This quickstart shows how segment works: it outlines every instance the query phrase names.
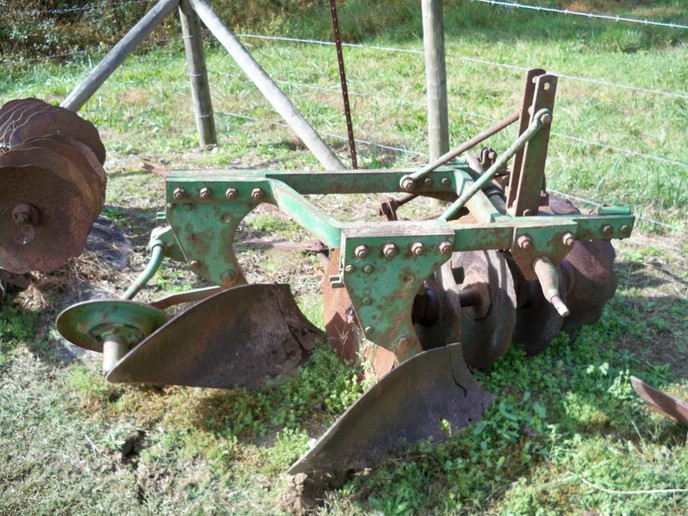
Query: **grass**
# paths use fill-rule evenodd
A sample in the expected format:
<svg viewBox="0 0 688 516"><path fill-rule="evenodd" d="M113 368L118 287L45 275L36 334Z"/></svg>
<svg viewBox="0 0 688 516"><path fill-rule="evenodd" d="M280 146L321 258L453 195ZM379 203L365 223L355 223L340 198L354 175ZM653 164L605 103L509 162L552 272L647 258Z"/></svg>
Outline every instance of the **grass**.
<svg viewBox="0 0 688 516"><path fill-rule="evenodd" d="M320 498L319 514L595 513L679 514L685 512L688 464L685 429L649 411L630 390L630 373L688 400L688 244L683 233L643 225L630 240L617 244L619 287L602 320L571 337L561 334L544 354L531 359L514 347L489 372L477 374L479 381L499 397L482 422L472 427L450 430L452 438L438 445L425 442L386 458L377 468L336 479L308 494ZM326 346L317 347L315 357L292 380L253 392L112 385L100 378L98 356L77 356L57 338L52 322L57 311L73 302L83 275L77 267L66 283L47 289L45 304L32 303L35 290L2 299L0 326L0 513L212 513L269 514L292 511L293 482L283 472L362 391L353 369L339 362ZM132 237L135 247L129 270L96 277L112 291L123 291L146 261L148 234L163 203L163 180L143 169L145 164L163 168L224 168L319 169L318 163L286 129L221 112L275 121L279 119L222 50L211 45L208 59L220 147L211 153L197 150L183 54L179 41L129 58L85 107L82 114L98 126L108 150L107 214ZM452 142L459 143L491 123L480 116L500 118L518 107L523 72L466 60L462 56L521 66L542 66L560 72L686 95L688 49L682 32L499 9L460 1L445 3ZM363 167L405 167L421 165L426 145L422 55L349 47L345 49L357 138L410 150L402 154L368 146L359 147ZM555 116L555 132L686 163L686 99L560 79ZM548 185L596 201L630 203L637 212L685 228L686 178L685 168L553 136L548 161ZM239 241L278 236L296 241L312 238L304 230L267 209L253 212L241 225L237 255L251 282L289 281L302 309L321 325L320 279L318 258L242 245ZM344 39L375 45L421 50L417 2L365 3L352 0L339 5ZM274 79L327 88L338 88L333 48L244 38L257 59ZM87 72L93 63L78 60L64 63L41 62L8 68L0 84L0 102L32 95L59 102ZM338 94L281 82L282 86L319 132L345 135ZM290 17L283 12L262 30L304 37L328 38L327 11L310 5ZM613 13L686 23L686 11L673 1L647 3L617 1ZM140 296L144 301L199 284L189 271L169 262ZM345 220L371 216L375 199L340 197L316 200ZM490 140L496 149L505 149L515 135L509 133ZM603 12L608 2L578 2L580 7ZM327 138L345 158L344 143Z"/></svg>

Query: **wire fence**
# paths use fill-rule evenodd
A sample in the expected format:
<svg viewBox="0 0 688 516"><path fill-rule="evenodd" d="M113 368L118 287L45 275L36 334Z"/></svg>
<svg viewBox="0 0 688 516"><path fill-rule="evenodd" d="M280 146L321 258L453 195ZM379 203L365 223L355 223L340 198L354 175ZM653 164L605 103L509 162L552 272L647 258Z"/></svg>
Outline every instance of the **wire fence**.
<svg viewBox="0 0 688 516"><path fill-rule="evenodd" d="M80 6L68 8L48 9L41 10L37 9L18 11L17 14L24 16L49 15L57 15L88 11L96 9L101 9L105 7L115 8L133 4L148 4L153 3L157 0L129 0L121 2L101 2L86 4Z"/></svg>
<svg viewBox="0 0 688 516"><path fill-rule="evenodd" d="M473 2L488 4L496 6L531 10L535 11L568 15L579 16L591 19L598 19L608 21L621 22L685 30L688 29L688 25L660 21L648 19L633 18L622 16L588 12L578 10L560 9L556 8L496 0L470 0Z"/></svg>
<svg viewBox="0 0 688 516"><path fill-rule="evenodd" d="M587 13L495 0L473 0L471 1L502 7L526 9L564 15L577 15L617 22L639 23L676 29L688 29L687 25L603 15L596 13ZM659 163L688 168L688 162L673 159L666 157L557 132L552 132L552 136L577 143L612 151L629 157L654 161ZM688 100L688 94L674 91L669 91L632 84L626 84L596 78L574 75L551 71L563 80L573 81L668 98ZM94 3L66 9L32 10L23 11L27 15L46 14L55 15L90 10L105 7L117 7L132 4L151 3L155 0L128 0L120 2L106 2ZM240 38L310 45L334 46L333 42L314 39L297 38L281 36L241 33ZM455 59L481 65L525 72L529 67L511 63L504 63L456 53L447 53L447 59ZM423 50L356 43L343 43L347 48L376 52L392 52L423 56ZM427 153L414 151L402 146L388 145L377 143L369 139L355 139L357 144L427 159ZM100 49L92 48L33 58L22 59L21 62L32 62L44 60L63 59L79 56L91 56L103 54ZM390 96L378 95L349 90L351 96L389 103L398 103L421 106L423 102ZM339 88L322 86L296 81L287 81L277 79L276 83L293 87L325 92L333 95L341 93ZM274 126L289 127L285 123L267 120L245 114L223 110L215 110L220 115ZM639 218L651 224L688 234L688 230L641 215ZM554 190L558 195L595 206L603 205L603 203ZM460 110L463 114L484 120L497 121L494 117L472 111ZM347 136L321 131L320 134L330 139L346 142ZM155 44L166 43L177 38L162 38L151 42ZM217 75L232 77L240 77L236 74L209 71ZM13 62L20 60L3 59L0 63Z"/></svg>

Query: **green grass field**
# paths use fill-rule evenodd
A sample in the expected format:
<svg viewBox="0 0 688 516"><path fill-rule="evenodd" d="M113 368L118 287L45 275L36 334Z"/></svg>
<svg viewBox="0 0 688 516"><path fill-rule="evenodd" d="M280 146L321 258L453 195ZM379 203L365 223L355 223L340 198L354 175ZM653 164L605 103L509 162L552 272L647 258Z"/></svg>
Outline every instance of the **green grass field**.
<svg viewBox="0 0 688 516"><path fill-rule="evenodd" d="M619 287L602 320L571 337L561 334L543 354L531 359L514 347L488 372L475 375L498 399L480 424L457 431L443 444L424 443L387 458L373 470L332 478L327 485L299 486L283 472L362 391L354 371L339 362L325 344L317 349L313 360L287 383L256 391L110 385L100 377L98 356L68 354L53 325L55 315L82 295L85 281L113 295L121 294L145 265L147 236L164 204L164 180L144 169L144 164L166 169L258 168L314 171L320 165L281 121L220 46L209 43L207 58L220 147L211 151L198 150L181 41L169 26L152 37L175 39L130 57L80 112L98 127L108 151L108 189L105 213L131 236L135 249L128 268L118 273L86 255L52 275L33 274L34 286L21 294L0 295L0 513L217 513L262 514L288 513L312 496L319 514L444 514L495 513L684 514L688 505L688 455L686 428L649 411L633 393L628 378L632 374L688 400L688 245L685 207L688 202L688 32L452 1L445 3L451 141L458 144L519 107L525 67L541 67L560 74L627 86L623 88L564 77L560 79L547 167L548 187L591 201L632 205L635 213L678 229L640 220L632 238L616 244ZM361 166L400 168L424 164L427 146L420 2L365 2L351 0L339 6L344 39L363 45L344 49L357 139L402 150L359 144ZM321 134L345 136L334 47L243 36L243 42ZM0 103L32 95L59 104L104 53L100 48L91 57L6 63L0 82ZM321 327L319 262L314 257L240 247L237 254L251 282L290 282L306 314ZM269 22L243 18L237 32L330 40L326 4L299 2L293 13L278 9ZM688 14L680 2L592 1L538 3L687 24ZM279 235L296 241L311 237L297 226L263 210L246 220L241 233L253 238ZM199 284L186 267L167 262L140 297L146 301ZM338 199L327 207L343 218L370 217L377 199ZM514 141L514 131L489 140L498 152ZM342 158L348 157L345 141L325 136Z"/></svg>

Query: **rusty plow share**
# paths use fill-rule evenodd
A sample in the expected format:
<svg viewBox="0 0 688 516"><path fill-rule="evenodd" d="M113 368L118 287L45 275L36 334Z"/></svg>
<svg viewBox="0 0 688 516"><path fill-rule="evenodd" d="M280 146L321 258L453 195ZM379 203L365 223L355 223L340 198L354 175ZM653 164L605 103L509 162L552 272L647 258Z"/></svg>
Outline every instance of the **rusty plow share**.
<svg viewBox="0 0 688 516"><path fill-rule="evenodd" d="M431 435L437 442L445 438L442 423L458 428L479 420L494 398L477 383L468 368L488 369L514 342L531 354L541 352L560 330L571 331L596 320L616 287L610 239L629 237L635 220L629 209L605 206L588 215L544 191L544 171L557 79L541 70L532 70L527 74L525 98L518 113L420 170L373 170L336 172L215 171L170 173L166 180L166 228L155 229L151 242L152 256L150 266L120 300L87 302L71 307L58 317L58 330L72 343L104 353L104 374L113 382L174 384L217 388L256 387L292 373L305 362L322 333L300 313L287 285L248 285L233 250L239 222L263 202L273 204L330 249L323 281L325 326L330 343L345 360L365 356L378 380L318 441L291 469L290 473L370 467L387 453ZM217 287L173 296L148 305L130 300L158 268L164 256L187 262L196 274ZM387 194L379 211L387 220L343 222L319 208L310 197L331 194ZM434 197L448 202L441 215L421 220L401 220L395 210L418 197ZM518 121L518 137L501 155L486 149L477 159L466 152L490 135ZM191 301L198 302L172 319L163 311L168 305ZM406 196L397 201L388 194Z"/></svg>

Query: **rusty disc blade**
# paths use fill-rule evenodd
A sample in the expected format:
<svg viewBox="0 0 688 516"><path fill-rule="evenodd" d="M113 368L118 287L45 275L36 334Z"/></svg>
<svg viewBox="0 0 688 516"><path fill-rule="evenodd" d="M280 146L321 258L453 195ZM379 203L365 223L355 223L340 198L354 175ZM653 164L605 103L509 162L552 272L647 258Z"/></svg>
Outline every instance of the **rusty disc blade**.
<svg viewBox="0 0 688 516"><path fill-rule="evenodd" d="M38 99L32 98L28 98L26 99L20 99L9 101L0 108L0 142L5 143L6 144L9 137L9 133L17 124L12 124L13 121L18 119L21 113L28 108L36 106L43 106L47 108L52 106Z"/></svg>
<svg viewBox="0 0 688 516"><path fill-rule="evenodd" d="M654 388L645 382L632 375L630 379L635 392L647 403L650 408L667 417L684 425L688 426L688 404L682 400L665 393Z"/></svg>
<svg viewBox="0 0 688 516"><path fill-rule="evenodd" d="M30 116L38 112L52 111L56 108L48 104L30 104L28 105L22 105L13 110L10 116L0 129L0 132L3 136L3 141L6 146L11 147L19 142L12 143L11 140L14 133L17 129L27 122Z"/></svg>
<svg viewBox="0 0 688 516"><path fill-rule="evenodd" d="M316 471L339 471L372 467L386 454L432 436L436 442L445 440L447 436L442 427L442 420L448 421L454 430L479 421L494 399L473 377L464 362L461 348L458 343L422 352L407 360L394 369L369 390L335 422L307 453L288 469L291 475Z"/></svg>
<svg viewBox="0 0 688 516"><path fill-rule="evenodd" d="M516 296L512 276L506 261L502 254L495 251L471 251L452 254L451 268L463 270L463 281L457 287L459 294L470 291L473 295L469 296L473 302L461 307L461 342L466 362L473 367L488 369L503 355L511 344L515 321Z"/></svg>
<svg viewBox="0 0 688 516"><path fill-rule="evenodd" d="M2 185L0 192L0 267L19 274L33 270L49 272L59 268L71 257L81 252L95 217L91 206L84 202L84 192L78 181L80 177L72 164L60 156L45 149L38 148L16 152L11 150L0 156L0 178ZM18 205L31 206L38 215L38 220L30 224L17 224L12 213Z"/></svg>
<svg viewBox="0 0 688 516"><path fill-rule="evenodd" d="M323 334L308 321L297 307L288 285L245 285L220 292L195 305L160 328L124 356L107 377L108 381L126 383L154 383L201 387L224 388L244 387L259 388L270 379L290 375L309 358L311 350Z"/></svg>
<svg viewBox="0 0 688 516"><path fill-rule="evenodd" d="M9 140L10 146L17 145L25 141L54 134L60 134L67 135L89 146L101 164L105 163L106 153L105 148L94 125L73 112L63 108L57 107L51 110L40 110L31 114L25 122L17 127L12 133Z"/></svg>
<svg viewBox="0 0 688 516"><path fill-rule="evenodd" d="M614 296L617 285L617 276L613 267L615 256L615 251L610 241L577 241L559 267L562 271L567 284L566 303L570 313L563 321L562 330L572 333L584 325L594 323L600 318L605 304Z"/></svg>

